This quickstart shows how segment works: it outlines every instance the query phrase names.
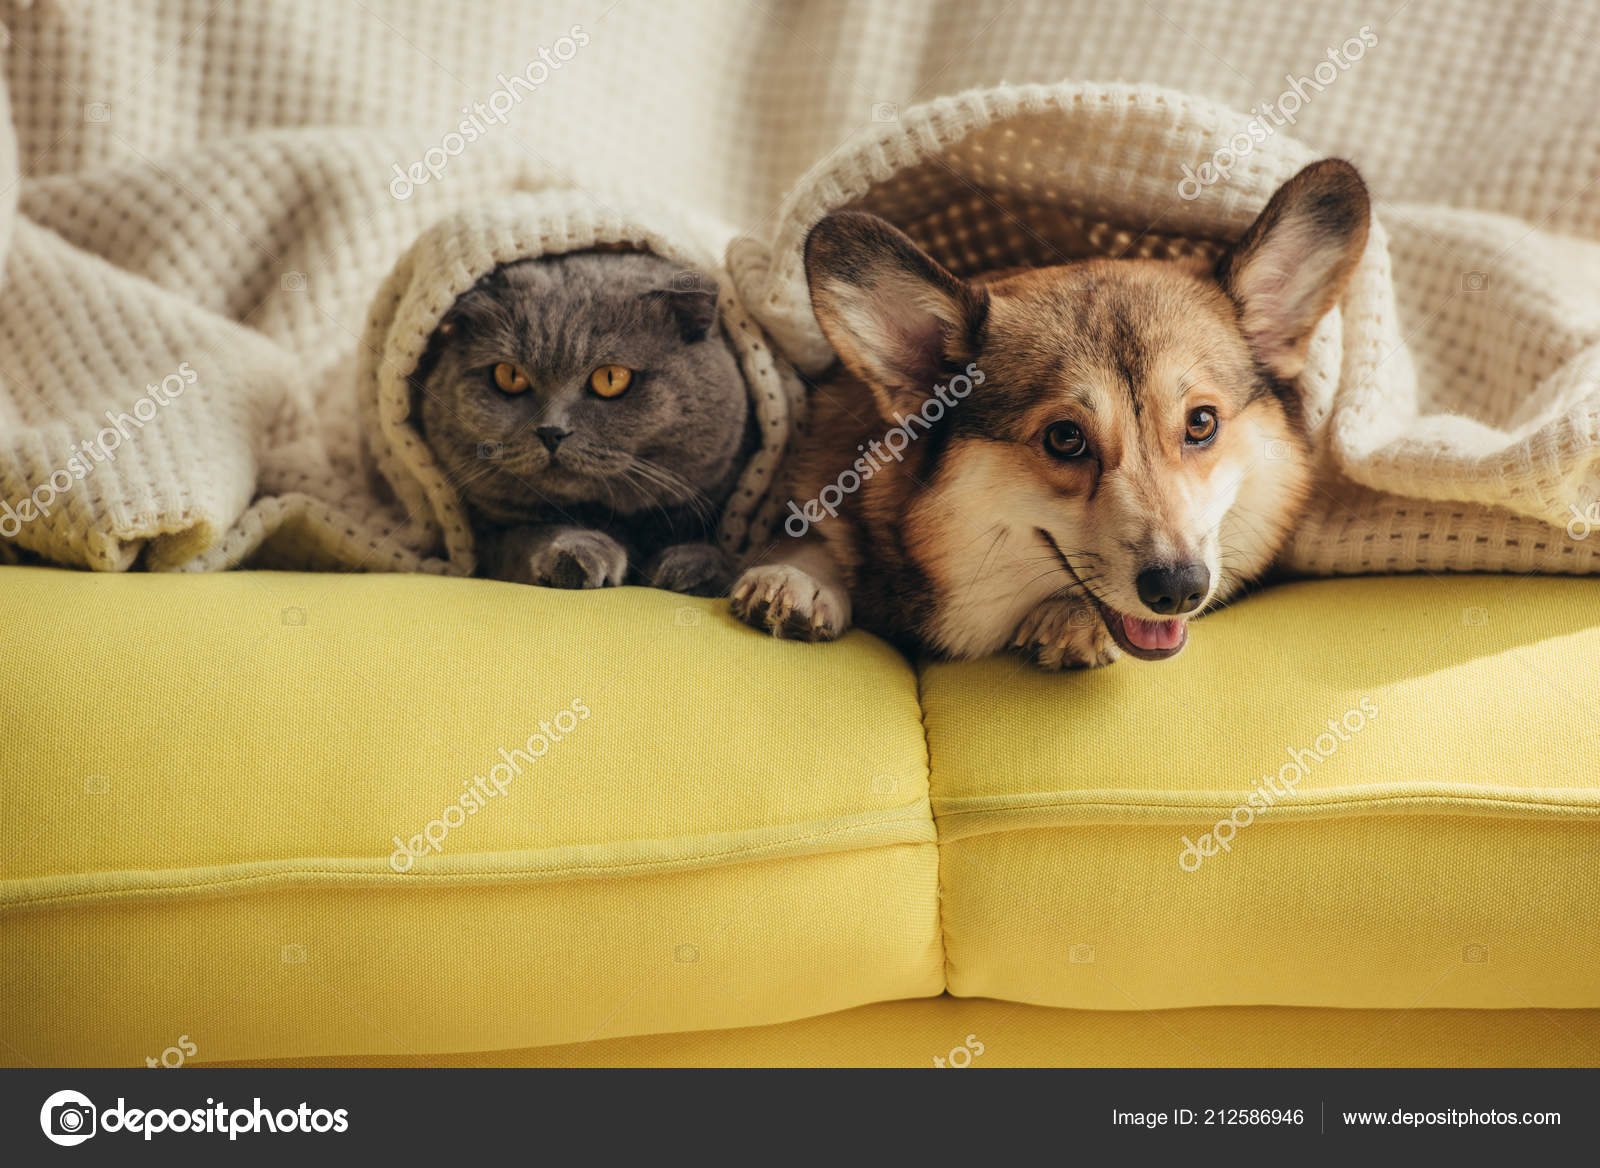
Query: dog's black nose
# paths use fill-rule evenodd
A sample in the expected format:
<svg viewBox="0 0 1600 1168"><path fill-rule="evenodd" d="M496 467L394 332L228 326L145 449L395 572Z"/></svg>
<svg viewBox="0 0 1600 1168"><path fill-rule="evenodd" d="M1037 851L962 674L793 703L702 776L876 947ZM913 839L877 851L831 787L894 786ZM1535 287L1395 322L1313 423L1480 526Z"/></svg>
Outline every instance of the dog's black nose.
<svg viewBox="0 0 1600 1168"><path fill-rule="evenodd" d="M536 428L535 432L538 437L551 453L555 451L563 439L570 435L570 431L559 427L551 426L541 426Z"/></svg>
<svg viewBox="0 0 1600 1168"><path fill-rule="evenodd" d="M1209 570L1201 562L1150 568L1139 573L1136 579L1137 592L1143 603L1156 613L1175 616L1189 613L1199 607L1210 586Z"/></svg>

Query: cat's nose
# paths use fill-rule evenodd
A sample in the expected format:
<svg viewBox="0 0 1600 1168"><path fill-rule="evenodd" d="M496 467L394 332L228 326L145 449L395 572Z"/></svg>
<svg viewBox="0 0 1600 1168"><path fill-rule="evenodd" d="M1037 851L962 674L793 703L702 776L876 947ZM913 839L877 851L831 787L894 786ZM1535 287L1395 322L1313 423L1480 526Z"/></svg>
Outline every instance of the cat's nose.
<svg viewBox="0 0 1600 1168"><path fill-rule="evenodd" d="M536 428L535 433L551 453L554 453L563 439L570 435L570 430L555 426L541 426Z"/></svg>

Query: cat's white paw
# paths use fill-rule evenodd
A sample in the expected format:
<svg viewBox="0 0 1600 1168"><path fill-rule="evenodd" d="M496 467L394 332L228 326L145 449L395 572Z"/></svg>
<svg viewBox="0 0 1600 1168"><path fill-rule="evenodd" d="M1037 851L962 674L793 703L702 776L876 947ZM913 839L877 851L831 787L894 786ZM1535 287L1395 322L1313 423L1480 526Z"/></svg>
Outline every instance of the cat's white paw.
<svg viewBox="0 0 1600 1168"><path fill-rule="evenodd" d="M848 627L850 610L848 597L841 589L821 582L799 568L784 564L752 566L743 573L733 587L730 598L733 611L742 620L779 638L806 641L830 641L841 635Z"/></svg>
<svg viewBox="0 0 1600 1168"><path fill-rule="evenodd" d="M588 589L622 585L627 571L627 552L617 541L603 532L569 527L554 534L530 555L529 566L532 581L541 586L569 589Z"/></svg>
<svg viewBox="0 0 1600 1168"><path fill-rule="evenodd" d="M1057 670L1102 666L1117 660L1121 654L1092 601L1074 598L1046 600L1024 618L1012 640L1012 646L1026 660L1042 669Z"/></svg>

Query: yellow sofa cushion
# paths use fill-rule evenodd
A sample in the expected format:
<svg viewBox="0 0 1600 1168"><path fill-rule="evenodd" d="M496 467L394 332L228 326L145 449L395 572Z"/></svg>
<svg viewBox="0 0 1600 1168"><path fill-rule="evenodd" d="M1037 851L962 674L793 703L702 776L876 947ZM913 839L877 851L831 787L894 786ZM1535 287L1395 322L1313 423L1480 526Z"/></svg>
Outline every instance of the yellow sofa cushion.
<svg viewBox="0 0 1600 1168"><path fill-rule="evenodd" d="M1173 660L1050 677L1003 659L928 668L921 679L941 851L948 984L952 993L1050 1005L1119 1010L1245 1004L1357 1007L1594 1007L1600 999L1600 727L1600 583L1588 579L1414 578L1309 582L1268 590L1195 625L1187 651Z"/></svg>
<svg viewBox="0 0 1600 1168"><path fill-rule="evenodd" d="M598 1040L574 1045L469 1053L443 1057L327 1058L308 1061L317 1066L584 1067L895 1067L940 1069L982 1069L1026 1067L1242 1067L1265 1066L1350 1067L1593 1067L1600 1058L1600 1010L1463 1010L1430 1009L1370 1011L1282 1007L1218 1007L1160 1011L1066 1010L985 999L943 997L881 1003L773 1026Z"/></svg>
<svg viewBox="0 0 1600 1168"><path fill-rule="evenodd" d="M751 634L715 604L637 589L578 594L441 578L247 573L207 576L106 575L0 568L1 794L6 842L0 869L0 1034L13 1061L138 1065L185 1034L212 1058L439 1053L776 1021L943 989L934 841L915 673L896 652L860 633L835 646L780 645Z"/></svg>
<svg viewBox="0 0 1600 1168"><path fill-rule="evenodd" d="M1600 1005L1596 919L1600 903L1600 607L1594 582L1495 577L1324 582L1272 589L1202 623L1177 661L1050 677L1002 660L926 668L919 680L901 656L861 633L831 647L779 644L734 624L719 605L637 590L574 594L424 577L306 575L114 576L0 568L0 715L0 1062L137 1065L187 1036L203 1060L410 1059L549 1046L579 1059L635 1036L780 1023L885 999L952 993L1112 1011L1261 1004L1416 1009ZM1040 1013L1061 1042L1114 1032ZM1240 807L1253 813L1230 833L1215 825ZM1016 1060L1043 1060L1037 1043L1014 1047Z"/></svg>

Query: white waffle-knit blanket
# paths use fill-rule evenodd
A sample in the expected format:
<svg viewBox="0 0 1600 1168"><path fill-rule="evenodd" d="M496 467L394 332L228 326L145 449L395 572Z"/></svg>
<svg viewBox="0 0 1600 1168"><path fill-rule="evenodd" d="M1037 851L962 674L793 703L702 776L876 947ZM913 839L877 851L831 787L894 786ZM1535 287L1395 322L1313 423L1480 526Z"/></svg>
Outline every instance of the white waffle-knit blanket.
<svg viewBox="0 0 1600 1168"><path fill-rule="evenodd" d="M409 340L508 238L535 251L655 238L678 258L726 256L735 328L746 309L804 369L827 359L806 306L797 255L806 228L828 209L859 204L895 219L958 270L1084 254L1214 249L1239 232L1282 179L1319 154L1351 157L1372 185L1379 229L1340 313L1322 328L1305 381L1327 461L1316 506L1286 555L1290 567L1311 572L1471 569L1589 572L1600 568L1600 330L1600 9L1584 0L1517 6L1450 0L1375 8L1344 0L1294 10L1265 0L1151 6L988 0L934 6L902 0L794 5L686 0L571 3L243 0L0 0L7 107L0 114L0 547L95 568L209 569L241 564L463 571L471 552L452 543L449 497L428 487L426 466L386 461L402 431L377 425L391 490L376 485L361 456L359 390L394 392ZM737 544L761 533L755 507L788 424L792 385L775 372L767 447L727 537ZM382 344L368 330L388 296L411 299Z"/></svg>

